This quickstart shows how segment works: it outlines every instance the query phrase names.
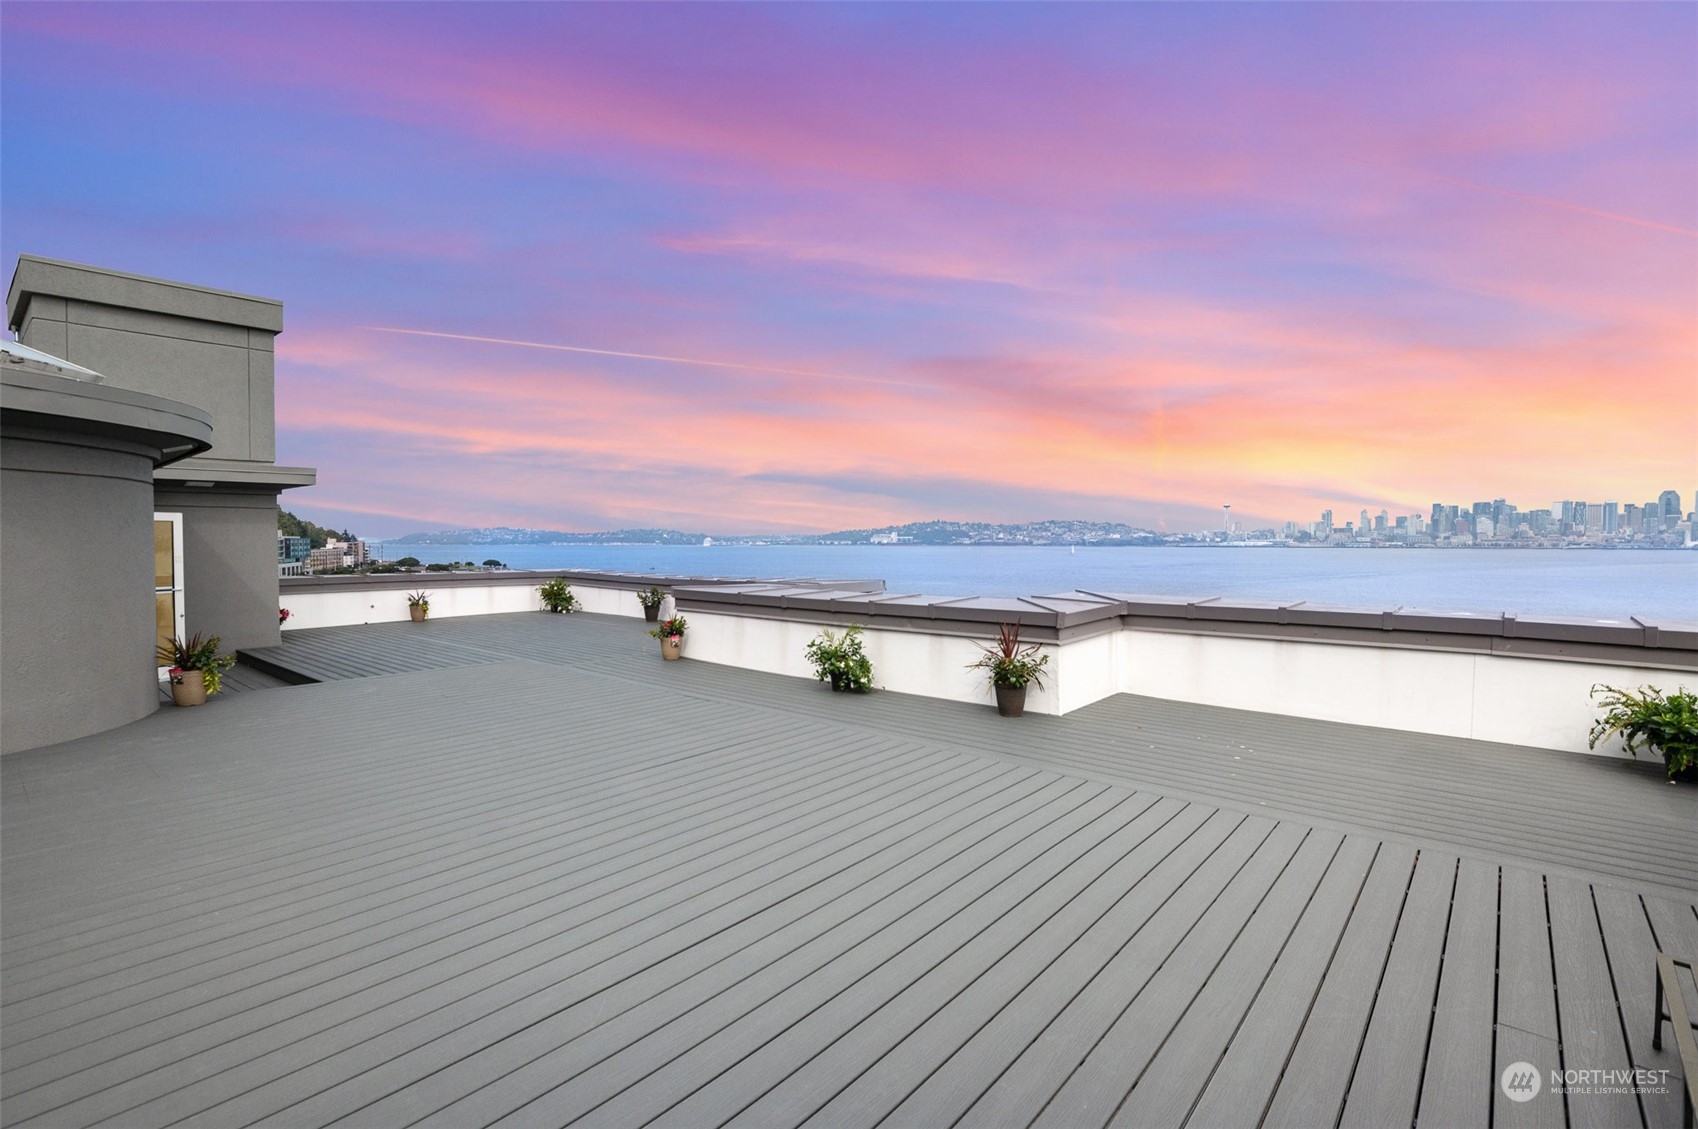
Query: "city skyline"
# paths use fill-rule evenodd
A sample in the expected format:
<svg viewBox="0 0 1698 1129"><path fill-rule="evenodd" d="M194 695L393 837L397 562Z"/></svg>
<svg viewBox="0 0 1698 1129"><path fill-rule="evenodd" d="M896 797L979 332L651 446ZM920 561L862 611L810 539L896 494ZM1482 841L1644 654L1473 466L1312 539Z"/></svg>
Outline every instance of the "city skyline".
<svg viewBox="0 0 1698 1129"><path fill-rule="evenodd" d="M1484 480L1538 508L1555 480L1642 505L1640 482L1698 482L1689 414L1698 344L1698 73L1693 6L1110 6L1080 7L216 6L91 4L0 8L5 216L0 255L37 254L285 299L290 318L277 343L278 458L322 472L300 509L381 536L446 525L725 528L777 533L872 527L945 516L999 523L1069 512L1166 531L1210 528L1226 501L1246 528L1367 509L1415 514Z"/></svg>

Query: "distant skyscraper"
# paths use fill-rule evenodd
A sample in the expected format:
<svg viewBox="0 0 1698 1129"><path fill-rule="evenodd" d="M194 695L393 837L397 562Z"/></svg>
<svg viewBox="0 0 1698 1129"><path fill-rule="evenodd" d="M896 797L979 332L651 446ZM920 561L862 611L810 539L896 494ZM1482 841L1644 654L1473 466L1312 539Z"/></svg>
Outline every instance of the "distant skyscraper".
<svg viewBox="0 0 1698 1129"><path fill-rule="evenodd" d="M1651 534L1660 532L1663 528L1661 508L1660 503L1653 501L1648 501L1642 508L1642 527L1644 532Z"/></svg>
<svg viewBox="0 0 1698 1129"><path fill-rule="evenodd" d="M1617 532L1618 524L1618 503L1614 501L1607 501L1603 504L1602 519L1602 532L1606 535L1613 535Z"/></svg>
<svg viewBox="0 0 1698 1129"><path fill-rule="evenodd" d="M1553 516L1559 523L1569 523L1573 521L1573 508L1574 502L1565 500L1553 503Z"/></svg>
<svg viewBox="0 0 1698 1129"><path fill-rule="evenodd" d="M1588 530L1589 523L1595 520L1587 503L1583 501L1574 501L1572 511L1572 521L1576 531L1584 533Z"/></svg>
<svg viewBox="0 0 1698 1129"><path fill-rule="evenodd" d="M1679 493L1673 490L1666 490L1660 494L1658 501L1665 528L1679 521L1682 516Z"/></svg>

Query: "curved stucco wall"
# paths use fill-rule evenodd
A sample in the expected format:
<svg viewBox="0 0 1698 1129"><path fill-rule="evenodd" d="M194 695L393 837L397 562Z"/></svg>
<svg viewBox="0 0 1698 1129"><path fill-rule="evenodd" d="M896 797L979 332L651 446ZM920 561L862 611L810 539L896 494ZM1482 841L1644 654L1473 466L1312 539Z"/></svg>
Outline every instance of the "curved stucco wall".
<svg viewBox="0 0 1698 1129"><path fill-rule="evenodd" d="M0 752L11 752L88 735L134 721L154 711L159 703L154 653L152 479L156 451L115 440L46 433L27 435L8 430L0 449L0 500L4 513L4 537L0 541L0 622L4 623L5 645L0 656L4 706L0 723Z"/></svg>

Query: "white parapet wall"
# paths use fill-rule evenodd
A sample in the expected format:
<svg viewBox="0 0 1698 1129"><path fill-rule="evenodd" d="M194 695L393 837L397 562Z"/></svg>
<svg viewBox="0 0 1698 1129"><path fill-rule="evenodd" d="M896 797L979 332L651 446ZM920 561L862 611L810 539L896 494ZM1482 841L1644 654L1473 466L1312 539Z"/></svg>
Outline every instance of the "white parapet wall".
<svg viewBox="0 0 1698 1129"><path fill-rule="evenodd" d="M1030 687L1025 708L1035 714L1064 715L1120 693L1268 713L1583 753L1597 710L1589 695L1595 685L1672 690L1698 687L1690 626L1645 627L1646 645L1636 648L1639 620L1570 640L1559 624L1506 623L1503 638L1483 634L1480 617L1423 618L1407 626L1379 613L1326 612L1322 628L1269 626L1266 610L1206 608L1211 620L1178 618L1183 609L1144 604L1123 618L1111 597L1049 597L1025 601L921 601L840 587L797 588L809 582L730 582L717 594L676 579L688 624L684 658L812 679L804 649L822 630L860 621L878 689L989 706L994 696L983 671L971 669L999 620L1053 613L1048 627L1027 622L1028 636L1049 658L1042 688ZM537 587L552 575L426 575L380 581L283 585L281 604L292 613L285 630L407 620L409 590L429 592L432 619L541 610ZM583 574L569 579L583 611L639 618L641 578ZM1595 750L1599 755L1624 756L1618 739ZM1314 637L1321 628L1339 632L1334 638Z"/></svg>
<svg viewBox="0 0 1698 1129"><path fill-rule="evenodd" d="M1698 686L1692 672L1546 658L1179 633L1124 630L1117 633L1122 692L1231 708L1577 752L1623 755L1617 741L1589 751L1586 737L1598 713L1588 695L1592 685L1654 686L1664 690Z"/></svg>
<svg viewBox="0 0 1698 1129"><path fill-rule="evenodd" d="M1605 663L1351 643L1330 643L1120 628L1041 647L1050 658L1043 689L1028 692L1028 712L1061 716L1120 692L1251 711L1609 756L1624 755L1617 741L1589 750L1586 737L1597 714L1588 694L1594 684L1669 689L1698 685L1691 672ZM865 645L880 689L963 702L991 704L993 695L982 672L967 667L981 652L972 638L910 629L886 630L864 625ZM813 677L803 651L823 626L798 619L689 610L685 658L798 677Z"/></svg>
<svg viewBox="0 0 1698 1129"><path fill-rule="evenodd" d="M408 592L423 590L428 594L431 619L541 610L542 606L536 583L442 583L432 586L431 577L424 574L412 588L370 586L358 589L313 591L285 588L280 595L280 605L292 614L282 625L284 631L325 627L409 620ZM571 590L584 612L641 617L644 612L634 590L574 583Z"/></svg>

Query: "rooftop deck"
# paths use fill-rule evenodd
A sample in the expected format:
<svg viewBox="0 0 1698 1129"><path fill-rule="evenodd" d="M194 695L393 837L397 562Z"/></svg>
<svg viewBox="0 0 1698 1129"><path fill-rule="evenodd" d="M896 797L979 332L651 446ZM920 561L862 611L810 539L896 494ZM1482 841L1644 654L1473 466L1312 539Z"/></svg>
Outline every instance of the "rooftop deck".
<svg viewBox="0 0 1698 1129"><path fill-rule="evenodd" d="M1119 696L1064 718L999 719L987 708L892 695L835 697L819 685L690 662L667 664L633 620L524 614L293 633L260 659L321 683L227 694L201 710L168 710L125 730L1 760L5 1124L554 1125L1578 1125L1678 1125L1681 1075L1671 1045L1651 1050L1654 952L1698 956L1698 800L1645 765ZM1505 1099L1497 1074L1517 1060L1549 1068L1672 1070L1663 1091Z"/></svg>

